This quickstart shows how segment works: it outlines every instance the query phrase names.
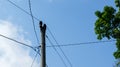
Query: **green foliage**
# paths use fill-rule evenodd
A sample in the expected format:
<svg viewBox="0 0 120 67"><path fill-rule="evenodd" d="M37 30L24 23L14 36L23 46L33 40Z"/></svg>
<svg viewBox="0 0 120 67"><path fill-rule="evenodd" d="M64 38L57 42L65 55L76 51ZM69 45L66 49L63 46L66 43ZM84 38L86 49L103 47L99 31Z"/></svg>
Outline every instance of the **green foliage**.
<svg viewBox="0 0 120 67"><path fill-rule="evenodd" d="M120 7L120 1L119 0L115 0L116 7Z"/></svg>
<svg viewBox="0 0 120 67"><path fill-rule="evenodd" d="M116 45L118 50L114 53L114 55L116 59L119 58L120 58L120 10L119 6L120 8L120 0L115 0L116 7L118 7L119 9L118 12L116 12L116 11L113 7L109 6L105 6L102 12L100 11L96 11L95 14L98 18L95 23L95 27L94 30L95 28L95 32L96 34L98 39L100 40L106 37L108 39L113 39L111 38L116 39Z"/></svg>
<svg viewBox="0 0 120 67"><path fill-rule="evenodd" d="M119 67L120 66L120 62L118 62L117 65L117 67Z"/></svg>
<svg viewBox="0 0 120 67"><path fill-rule="evenodd" d="M118 49L115 53L114 51L114 55L116 59L119 58L120 58L120 51Z"/></svg>
<svg viewBox="0 0 120 67"><path fill-rule="evenodd" d="M99 38L100 40L105 37L107 37L109 40L111 38L112 30L111 32L112 28L111 30L112 26L112 23L114 19L114 17L115 9L111 7L107 6L106 7L105 5L104 10L103 12L97 11L95 13L98 18L96 21L95 26L95 32L98 36L98 40Z"/></svg>

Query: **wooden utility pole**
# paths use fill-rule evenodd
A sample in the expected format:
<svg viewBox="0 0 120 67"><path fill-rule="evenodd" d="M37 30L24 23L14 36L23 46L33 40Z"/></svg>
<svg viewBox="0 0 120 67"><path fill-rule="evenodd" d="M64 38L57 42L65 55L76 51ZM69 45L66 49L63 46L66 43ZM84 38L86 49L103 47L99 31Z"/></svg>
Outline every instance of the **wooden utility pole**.
<svg viewBox="0 0 120 67"><path fill-rule="evenodd" d="M39 24L40 26L41 38L41 66L39 67L46 67L46 41L45 43L46 39L45 41L46 29L46 24L43 24L41 20Z"/></svg>

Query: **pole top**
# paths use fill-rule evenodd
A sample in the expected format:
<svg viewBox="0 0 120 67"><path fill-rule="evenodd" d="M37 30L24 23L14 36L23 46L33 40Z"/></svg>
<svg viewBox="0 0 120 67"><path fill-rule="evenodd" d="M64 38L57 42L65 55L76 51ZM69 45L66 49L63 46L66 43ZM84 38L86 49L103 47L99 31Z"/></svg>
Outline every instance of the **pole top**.
<svg viewBox="0 0 120 67"><path fill-rule="evenodd" d="M46 25L45 23L44 25L42 21L39 22L39 23L41 31L45 31L47 26Z"/></svg>

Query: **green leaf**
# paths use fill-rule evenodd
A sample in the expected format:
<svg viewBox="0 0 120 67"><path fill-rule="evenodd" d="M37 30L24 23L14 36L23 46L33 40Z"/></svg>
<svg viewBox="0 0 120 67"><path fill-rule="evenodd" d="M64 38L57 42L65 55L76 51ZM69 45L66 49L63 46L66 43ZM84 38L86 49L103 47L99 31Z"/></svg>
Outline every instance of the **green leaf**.
<svg viewBox="0 0 120 67"><path fill-rule="evenodd" d="M101 12L99 11L97 11L96 10L95 15L100 18L101 16Z"/></svg>
<svg viewBox="0 0 120 67"><path fill-rule="evenodd" d="M114 56L116 59L120 58L120 51L116 51L115 53L114 51Z"/></svg>

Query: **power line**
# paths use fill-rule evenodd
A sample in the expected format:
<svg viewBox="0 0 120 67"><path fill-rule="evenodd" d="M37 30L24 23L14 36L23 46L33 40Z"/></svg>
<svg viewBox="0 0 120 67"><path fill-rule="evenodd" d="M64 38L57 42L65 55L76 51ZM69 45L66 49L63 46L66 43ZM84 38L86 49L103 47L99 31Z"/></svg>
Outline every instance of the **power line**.
<svg viewBox="0 0 120 67"><path fill-rule="evenodd" d="M19 6L14 3L12 1L8 0L7 1L25 13L31 16L31 14ZM65 45L59 45L59 46L74 46L74 45L81 45L82 43L76 43L76 44L65 44ZM35 16L32 17L38 21L40 21L38 18L35 17ZM57 45L54 45L55 47L59 47ZM47 47L51 47L51 46L47 46ZM100 42L99 40L98 42ZM85 42L86 45L86 42ZM49 30L50 30L50 29ZM114 40L115 41L115 40ZM101 41L102 42L102 41ZM104 41L103 42L104 42ZM83 43L84 44L84 43ZM89 44L89 43L88 44Z"/></svg>
<svg viewBox="0 0 120 67"><path fill-rule="evenodd" d="M38 22L39 20L39 19L32 15L31 4L30 0L29 3L29 5L30 13L25 10L16 4L9 0L7 0L7 1L22 11L27 14L31 16L32 18L33 25L36 38L38 43L39 43L39 41L36 30L35 29L35 25L34 20L35 18Z"/></svg>
<svg viewBox="0 0 120 67"><path fill-rule="evenodd" d="M32 61L31 67L32 67L37 56L39 53L39 56L41 56L39 48L38 47L38 51L36 51L37 53L34 58L33 63ZM47 63L46 66L47 67L48 67Z"/></svg>
<svg viewBox="0 0 120 67"><path fill-rule="evenodd" d="M30 48L34 50L36 53L35 58L34 58L32 63L31 66L32 67L36 57L39 53L40 57L41 55L39 51L39 48L38 50L33 47L28 45L28 44L23 43L16 40L8 37L1 34L0 35L0 36L7 39L15 42L25 46Z"/></svg>
<svg viewBox="0 0 120 67"><path fill-rule="evenodd" d="M33 67L33 65L35 61L38 54L37 52L32 62L31 67Z"/></svg>
<svg viewBox="0 0 120 67"><path fill-rule="evenodd" d="M22 8L11 1L9 0L7 0L7 1L22 11L27 14L31 16L31 14ZM32 15L32 17L38 21L41 21L39 19ZM41 56L41 54L40 53L35 50L37 49L32 49L36 52ZM34 47L37 48L41 46L36 46L38 47ZM46 66L47 67L48 67L47 63ZM18 42L17 41L17 43L18 43Z"/></svg>
<svg viewBox="0 0 120 67"><path fill-rule="evenodd" d="M29 7L30 13L25 10L11 1L9 0L7 0L7 1L22 11L31 16L33 25L33 27L35 34L38 44L39 44L39 40L37 34L35 26L34 17L38 22L39 20L39 19L33 16L31 8L31 1L29 0Z"/></svg>
<svg viewBox="0 0 120 67"><path fill-rule="evenodd" d="M13 2L9 0L7 0L7 1L19 9L25 13L29 15L31 15L31 14L19 6ZM41 21L39 19L34 16L32 17L38 21Z"/></svg>
<svg viewBox="0 0 120 67"><path fill-rule="evenodd" d="M61 47L74 46L78 46L87 44L91 44L100 43L113 42L117 40L107 40L105 41L99 41L87 42L80 43L68 44L57 45L47 46L48 47ZM1 34L0 35L0 36L10 40L20 44L26 46L35 50L34 47L30 46L29 45L18 41L14 39L8 37ZM37 48L36 46L35 48Z"/></svg>
<svg viewBox="0 0 120 67"><path fill-rule="evenodd" d="M27 14L31 16L31 14L19 6L13 2L9 0L7 0L7 1L22 11ZM40 20L34 16L32 17L38 21ZM13 38L13 40L14 40L14 39ZM18 42L19 42L19 41L18 40ZM36 48L37 48L37 47L36 46ZM40 56L40 53L39 54Z"/></svg>
<svg viewBox="0 0 120 67"><path fill-rule="evenodd" d="M47 46L48 47L61 47L74 46L78 46L82 45L89 44L101 43L112 42L117 41L115 40L107 40L105 41L100 41L88 42L79 43L67 44L59 45Z"/></svg>
<svg viewBox="0 0 120 67"><path fill-rule="evenodd" d="M36 30L35 25L34 18L32 13L31 4L31 0L28 0L29 6L30 15L32 19L33 27L36 38L38 44L39 46L39 41Z"/></svg>
<svg viewBox="0 0 120 67"><path fill-rule="evenodd" d="M39 19L38 19L32 15L32 13L31 14L26 11L14 3L9 0L6 0L9 2L24 12L29 15L31 15L32 19L32 21L35 19L39 21ZM69 44L63 45L59 45L47 46L48 47L55 47L68 46L76 46L74 45L78 46L76 45L86 44L90 44L88 43L77 43L75 44ZM31 12L33 11L29 11ZM34 26L34 24L32 25ZM31 8L30 7L30 9L31 9ZM34 28L34 29L35 29L36 28ZM90 41L90 43L91 43L91 42ZM93 41L93 43L94 43L94 42Z"/></svg>
<svg viewBox="0 0 120 67"><path fill-rule="evenodd" d="M67 67L67 66L64 60L60 54L55 47L52 48L56 51L56 52L62 61L65 66L66 67ZM49 36L46 37L51 45L54 46L52 42L51 41L48 37Z"/></svg>
<svg viewBox="0 0 120 67"><path fill-rule="evenodd" d="M39 45L39 41L36 30L35 25L34 18L31 7L31 0L28 0L29 5L30 15L32 19L33 26L35 34L38 44ZM31 67L32 67L35 60L37 56L37 54L36 54L32 63ZM47 63L46 66L47 67L48 67ZM38 47L39 47L40 46L38 46Z"/></svg>
<svg viewBox="0 0 120 67"><path fill-rule="evenodd" d="M34 49L34 47L30 46L29 45L18 41L14 39L8 37L1 34L0 35L0 36L10 40L20 44L28 47Z"/></svg>
<svg viewBox="0 0 120 67"><path fill-rule="evenodd" d="M48 30L56 43L59 48L68 62L70 65L70 67L72 67L72 64L62 49L57 41L52 33L48 27Z"/></svg>
<svg viewBox="0 0 120 67"><path fill-rule="evenodd" d="M1 34L0 35L0 36L9 40L13 41L22 45L28 47L32 49L37 53L40 55L40 53L36 50L40 50L35 48L31 46L29 46L29 45L18 41L9 37L5 36Z"/></svg>

